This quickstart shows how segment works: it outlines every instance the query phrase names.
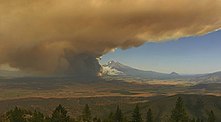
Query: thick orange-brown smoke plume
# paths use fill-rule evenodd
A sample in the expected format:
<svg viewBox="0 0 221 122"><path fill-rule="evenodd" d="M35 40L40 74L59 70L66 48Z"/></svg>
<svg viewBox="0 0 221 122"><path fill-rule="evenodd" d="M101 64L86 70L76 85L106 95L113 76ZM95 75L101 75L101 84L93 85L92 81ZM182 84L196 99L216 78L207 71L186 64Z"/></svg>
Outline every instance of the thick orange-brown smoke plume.
<svg viewBox="0 0 221 122"><path fill-rule="evenodd" d="M0 0L0 64L8 64L23 71L31 72L35 73L52 74L56 73L73 74L97 75L101 68L98 62L97 58L116 48L120 48L124 49L141 45L146 42L156 42L183 37L201 35L217 30L221 28L221 0Z"/></svg>

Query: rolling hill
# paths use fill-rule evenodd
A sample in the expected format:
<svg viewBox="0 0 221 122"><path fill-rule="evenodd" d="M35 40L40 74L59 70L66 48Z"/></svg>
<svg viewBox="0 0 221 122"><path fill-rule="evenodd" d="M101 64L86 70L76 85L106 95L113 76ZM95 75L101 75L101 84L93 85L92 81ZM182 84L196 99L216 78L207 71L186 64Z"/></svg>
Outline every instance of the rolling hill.
<svg viewBox="0 0 221 122"><path fill-rule="evenodd" d="M211 74L206 74L195 79L193 80L199 81L205 83L221 83L221 70L220 72L210 73Z"/></svg>

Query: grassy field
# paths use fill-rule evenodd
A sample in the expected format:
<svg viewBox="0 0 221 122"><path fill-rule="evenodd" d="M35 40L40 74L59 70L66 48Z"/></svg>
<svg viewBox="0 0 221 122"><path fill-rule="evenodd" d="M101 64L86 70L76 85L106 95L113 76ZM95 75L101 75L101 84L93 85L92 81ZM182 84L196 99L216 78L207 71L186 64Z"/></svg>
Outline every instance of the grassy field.
<svg viewBox="0 0 221 122"><path fill-rule="evenodd" d="M101 79L94 81L74 81L73 79L45 78L18 78L16 79L0 79L0 100L16 99L23 98L35 97L48 98L64 98L87 97L93 97L98 96L96 97L107 96L141 96L146 97L158 95L162 95L187 94L210 94L219 95L221 86L220 84L210 85L212 86L199 85L195 84L191 82L177 80L162 80L142 82L129 81L127 82L120 80L105 80ZM214 85L216 89L212 89Z"/></svg>

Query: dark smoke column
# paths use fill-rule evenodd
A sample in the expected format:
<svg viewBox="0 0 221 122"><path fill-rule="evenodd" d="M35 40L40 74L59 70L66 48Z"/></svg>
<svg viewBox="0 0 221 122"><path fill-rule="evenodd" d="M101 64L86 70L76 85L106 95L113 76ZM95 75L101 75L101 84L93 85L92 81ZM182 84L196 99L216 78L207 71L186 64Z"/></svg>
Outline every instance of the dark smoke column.
<svg viewBox="0 0 221 122"><path fill-rule="evenodd" d="M66 57L65 57L69 64L69 65L66 71L64 71L64 74L67 76L73 77L86 79L89 78L91 79L98 78L98 74L100 73L101 69L101 67L99 63L96 55L87 53L78 54L66 53Z"/></svg>

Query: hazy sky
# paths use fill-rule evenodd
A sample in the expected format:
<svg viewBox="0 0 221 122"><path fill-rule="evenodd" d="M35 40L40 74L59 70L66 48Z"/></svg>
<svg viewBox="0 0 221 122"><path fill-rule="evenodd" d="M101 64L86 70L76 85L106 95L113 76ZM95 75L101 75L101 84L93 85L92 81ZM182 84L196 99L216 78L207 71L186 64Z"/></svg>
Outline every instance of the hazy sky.
<svg viewBox="0 0 221 122"><path fill-rule="evenodd" d="M114 52L109 53L102 58L101 63L105 63L110 60L115 60L133 67L146 70L151 70L163 72L170 72L175 71L179 73L189 74L192 73L206 73L210 72L221 71L221 31L217 31L203 36L197 37L190 37L166 42L156 43L147 43L139 47L126 50L121 50L119 49Z"/></svg>

